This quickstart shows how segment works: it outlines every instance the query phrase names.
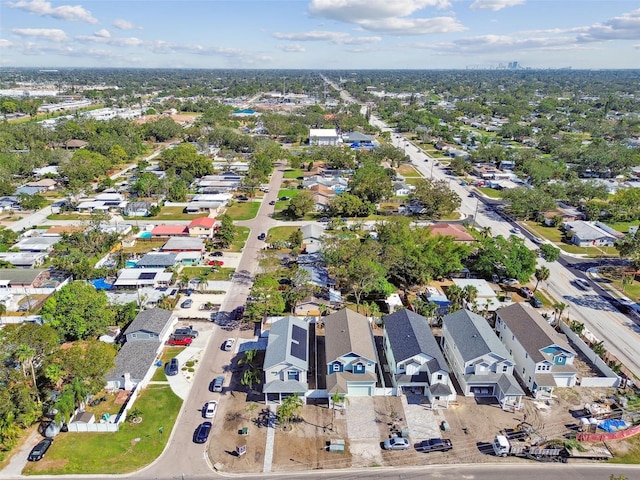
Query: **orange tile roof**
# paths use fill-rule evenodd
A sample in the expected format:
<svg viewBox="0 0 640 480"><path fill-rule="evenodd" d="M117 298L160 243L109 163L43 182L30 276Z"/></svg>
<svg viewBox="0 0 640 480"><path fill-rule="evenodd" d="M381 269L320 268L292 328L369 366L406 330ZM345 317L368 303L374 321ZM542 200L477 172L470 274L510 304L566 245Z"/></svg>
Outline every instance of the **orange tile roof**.
<svg viewBox="0 0 640 480"><path fill-rule="evenodd" d="M193 219L189 225L189 228L201 227L204 228L212 228L215 223L215 218L205 217L201 217Z"/></svg>
<svg viewBox="0 0 640 480"><path fill-rule="evenodd" d="M429 226L428 228L431 233L438 235L446 236L450 236L454 237L457 241L473 241L474 237L467 232L466 228L460 225L447 223L440 223Z"/></svg>

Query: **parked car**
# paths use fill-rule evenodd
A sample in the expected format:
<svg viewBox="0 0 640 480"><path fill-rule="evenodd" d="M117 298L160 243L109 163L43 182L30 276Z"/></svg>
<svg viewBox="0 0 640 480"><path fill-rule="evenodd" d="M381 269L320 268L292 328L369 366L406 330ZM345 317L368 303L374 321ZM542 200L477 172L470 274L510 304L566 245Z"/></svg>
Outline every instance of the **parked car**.
<svg viewBox="0 0 640 480"><path fill-rule="evenodd" d="M166 364L165 369L165 374L168 376L174 376L178 374L179 370L179 363L178 359L174 357Z"/></svg>
<svg viewBox="0 0 640 480"><path fill-rule="evenodd" d="M383 443L383 448L386 450L406 450L410 448L410 443L408 439L400 437L395 437L387 439Z"/></svg>
<svg viewBox="0 0 640 480"><path fill-rule="evenodd" d="M49 438L44 438L46 439L41 440L37 445L33 447L28 456L28 461L38 461L42 459L53 442L53 439Z"/></svg>
<svg viewBox="0 0 640 480"><path fill-rule="evenodd" d="M501 284L502 283L509 286L514 286L519 284L518 280L511 278L504 278L501 280Z"/></svg>
<svg viewBox="0 0 640 480"><path fill-rule="evenodd" d="M207 440L210 433L212 426L212 422L206 421L201 424L196 428L193 441L196 443L205 443Z"/></svg>
<svg viewBox="0 0 640 480"><path fill-rule="evenodd" d="M269 205L275 205L276 203L276 201L275 200L271 200L269 203Z"/></svg>
<svg viewBox="0 0 640 480"><path fill-rule="evenodd" d="M188 346L192 343L193 339L191 337L185 336L177 336L177 337L172 335L167 342L168 345L175 346Z"/></svg>
<svg viewBox="0 0 640 480"><path fill-rule="evenodd" d="M258 240L264 241L266 238L266 233L262 232L264 233L260 233L258 237Z"/></svg>
<svg viewBox="0 0 640 480"><path fill-rule="evenodd" d="M222 392L224 383L224 376L219 376L214 378L214 379L210 385L210 390L213 392Z"/></svg>
<svg viewBox="0 0 640 480"><path fill-rule="evenodd" d="M415 447L417 452L422 452L427 453L435 451L441 451L443 452L451 450L453 448L451 440L447 439L433 438L434 439L425 440L418 443Z"/></svg>
<svg viewBox="0 0 640 480"><path fill-rule="evenodd" d="M515 227L511 229L511 233L517 235L521 234L521 230L519 228Z"/></svg>
<svg viewBox="0 0 640 480"><path fill-rule="evenodd" d="M174 331L174 336L187 336L193 338L194 338L198 337L199 333L199 332L189 327L187 328L179 328Z"/></svg>
<svg viewBox="0 0 640 480"><path fill-rule="evenodd" d="M532 239L533 242L537 244L543 244L545 243L544 239L543 239L539 237L535 237L535 235Z"/></svg>
<svg viewBox="0 0 640 480"><path fill-rule="evenodd" d="M574 282L577 287L583 290L589 290L591 287L590 283L586 280L582 278L576 278Z"/></svg>
<svg viewBox="0 0 640 480"><path fill-rule="evenodd" d="M533 296L533 291L529 288L525 286L521 286L523 287L520 287L519 291L522 296L528 298L532 296Z"/></svg>
<svg viewBox="0 0 640 480"><path fill-rule="evenodd" d="M287 196L283 196L277 199L280 201L286 201L290 200L290 197Z"/></svg>
<svg viewBox="0 0 640 480"><path fill-rule="evenodd" d="M219 260L210 260L209 262L208 260L208 265L211 266L220 267L224 265L224 262Z"/></svg>
<svg viewBox="0 0 640 480"><path fill-rule="evenodd" d="M223 252L219 251L215 251L211 253L211 256L215 257L219 257L223 256Z"/></svg>
<svg viewBox="0 0 640 480"><path fill-rule="evenodd" d="M534 296L532 296L529 301L530 301L530 304L535 308L542 308L543 306L543 302L538 298Z"/></svg>
<svg viewBox="0 0 640 480"><path fill-rule="evenodd" d="M246 201L250 199L245 195L241 195L237 197L237 200L242 201Z"/></svg>
<svg viewBox="0 0 640 480"><path fill-rule="evenodd" d="M193 300L191 299L187 299L180 304L181 308L189 308L192 306L193 302Z"/></svg>
<svg viewBox="0 0 640 480"><path fill-rule="evenodd" d="M326 223L330 222L330 218L328 217L322 217L318 219L318 222L322 223Z"/></svg>
<svg viewBox="0 0 640 480"><path fill-rule="evenodd" d="M214 400L211 400L204 404L202 412L203 412L204 419L205 418L212 418L215 416L217 409L218 402Z"/></svg>
<svg viewBox="0 0 640 480"><path fill-rule="evenodd" d="M223 345L223 350L227 351L231 351L235 343L235 339L231 338L230 338L226 340Z"/></svg>

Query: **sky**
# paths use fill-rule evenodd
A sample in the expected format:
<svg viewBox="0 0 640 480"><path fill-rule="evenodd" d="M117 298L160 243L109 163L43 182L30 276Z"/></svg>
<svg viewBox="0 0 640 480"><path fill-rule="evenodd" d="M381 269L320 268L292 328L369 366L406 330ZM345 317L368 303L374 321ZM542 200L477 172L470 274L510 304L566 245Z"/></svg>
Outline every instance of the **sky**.
<svg viewBox="0 0 640 480"><path fill-rule="evenodd" d="M219 0L61 0L0 0L0 66L53 68L57 67L319 69L441 69L494 68L513 62L532 68L616 69L640 68L640 1L616 0Z"/></svg>

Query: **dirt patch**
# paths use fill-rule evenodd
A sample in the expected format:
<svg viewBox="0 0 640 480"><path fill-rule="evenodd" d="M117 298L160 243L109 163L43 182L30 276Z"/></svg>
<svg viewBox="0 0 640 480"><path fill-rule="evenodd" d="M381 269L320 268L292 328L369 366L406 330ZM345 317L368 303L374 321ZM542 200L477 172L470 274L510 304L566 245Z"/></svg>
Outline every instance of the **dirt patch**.
<svg viewBox="0 0 640 480"><path fill-rule="evenodd" d="M39 472L60 470L68 463L68 459L50 460L45 457L38 462L29 462L28 467L23 472L23 474L35 474Z"/></svg>

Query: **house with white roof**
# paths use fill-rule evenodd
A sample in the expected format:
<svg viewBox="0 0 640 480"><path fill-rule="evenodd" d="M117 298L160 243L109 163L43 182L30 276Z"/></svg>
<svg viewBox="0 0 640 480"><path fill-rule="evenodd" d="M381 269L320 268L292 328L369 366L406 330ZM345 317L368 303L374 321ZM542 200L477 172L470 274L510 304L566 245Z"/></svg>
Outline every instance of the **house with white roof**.
<svg viewBox="0 0 640 480"><path fill-rule="evenodd" d="M339 140L339 136L336 129L310 129L309 134L309 145L337 145Z"/></svg>

